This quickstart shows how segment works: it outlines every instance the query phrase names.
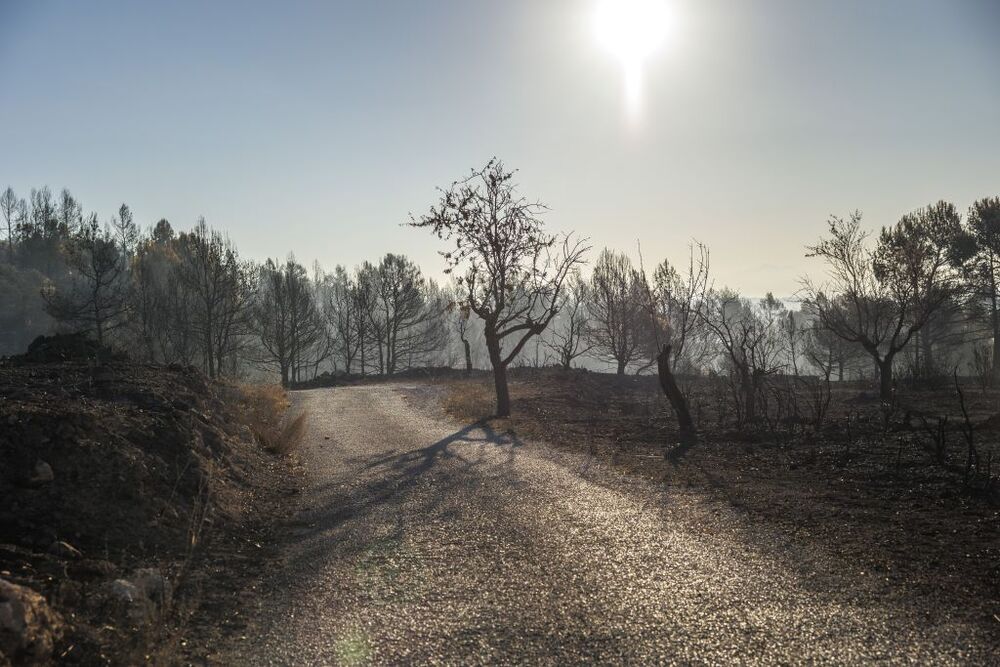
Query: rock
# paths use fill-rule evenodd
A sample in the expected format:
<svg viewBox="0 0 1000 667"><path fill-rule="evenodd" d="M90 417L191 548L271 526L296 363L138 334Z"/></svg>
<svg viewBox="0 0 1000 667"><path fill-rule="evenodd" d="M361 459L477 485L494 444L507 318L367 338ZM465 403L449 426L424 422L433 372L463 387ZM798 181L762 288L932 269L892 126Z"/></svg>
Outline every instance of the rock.
<svg viewBox="0 0 1000 667"><path fill-rule="evenodd" d="M82 558L83 554L76 548L70 544L64 541L56 541L49 547L48 552L49 553L60 558L71 560L78 560Z"/></svg>
<svg viewBox="0 0 1000 667"><path fill-rule="evenodd" d="M130 579L118 579L108 585L107 590L114 601L131 621L138 624L149 624L159 617L170 603L172 594L172 588L167 580L157 569L144 568L136 571Z"/></svg>
<svg viewBox="0 0 1000 667"><path fill-rule="evenodd" d="M35 464L29 482L31 485L38 486L50 483L54 480L54 471L48 463L38 458Z"/></svg>
<svg viewBox="0 0 1000 667"><path fill-rule="evenodd" d="M63 634L63 622L59 615L50 608L44 598L32 589L0 579L0 658L5 657L15 664L35 664L46 663L51 659L54 645Z"/></svg>
<svg viewBox="0 0 1000 667"><path fill-rule="evenodd" d="M131 582L125 579L118 579L111 582L107 588L111 596L117 600L128 603L132 603L141 597L138 588Z"/></svg>
<svg viewBox="0 0 1000 667"><path fill-rule="evenodd" d="M159 609L168 608L172 599L172 588L167 578L161 574L159 570L151 568L144 568L136 571L133 575L131 580L144 596L148 599Z"/></svg>
<svg viewBox="0 0 1000 667"><path fill-rule="evenodd" d="M115 606L119 610L131 621L138 624L145 624L153 620L155 616L155 609L153 605L131 581L124 579L118 579L108 585L107 590Z"/></svg>

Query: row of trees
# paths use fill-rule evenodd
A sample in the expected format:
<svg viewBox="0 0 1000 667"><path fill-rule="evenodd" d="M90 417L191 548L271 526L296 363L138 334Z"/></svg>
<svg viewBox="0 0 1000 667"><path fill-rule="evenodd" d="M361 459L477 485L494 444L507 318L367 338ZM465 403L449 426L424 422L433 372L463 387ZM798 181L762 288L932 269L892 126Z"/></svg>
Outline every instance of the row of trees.
<svg viewBox="0 0 1000 667"><path fill-rule="evenodd" d="M937 354L957 344L978 345L977 355L994 383L1000 380L1000 316L998 309L997 262L1000 257L1000 198L985 198L974 203L964 221L954 204L942 201L904 216L895 225L883 228L874 243L861 226L861 214L830 219L828 236L809 249L809 255L823 259L828 271L828 282L821 284L805 280L804 291L807 305L816 313L818 327L829 331L870 358L879 376L882 400L891 400L895 360L910 347L914 376L931 377L949 370Z"/></svg>
<svg viewBox="0 0 1000 667"><path fill-rule="evenodd" d="M808 255L825 261L826 281L803 280L801 310L790 310L771 295L751 301L730 288L714 288L709 278L708 250L695 244L683 275L665 261L654 269L652 280L624 254L606 250L597 257L590 280L572 288L567 296L568 313L554 331L561 361L588 352L615 364L619 374L631 368L641 371L659 362L664 350L671 350L669 370L691 375L713 370L730 376L739 395L741 413L753 422L764 379L779 374L844 378L845 369L854 368L857 374L878 379L881 400L893 400L894 370L903 356L911 377L929 379L949 373L960 364L953 353L966 351L967 371L976 363L996 381L1000 379L1000 317L997 306L997 262L1000 257L1000 197L975 201L964 221L954 205L942 201L903 216L897 224L883 228L875 239L862 229L860 213L830 220L828 236L808 248ZM870 359L869 374L861 362Z"/></svg>
<svg viewBox="0 0 1000 667"><path fill-rule="evenodd" d="M405 256L389 254L377 262L325 272L317 265L310 272L292 258L258 264L242 259L230 239L201 221L189 232L176 233L165 219L142 231L125 205L104 225L92 214L86 217L68 190L55 197L45 187L20 200L10 188L0 196L6 238L5 261L0 262L6 350L24 346L26 336L56 327L90 331L98 341L125 347L146 361L201 365L211 376L272 367L285 383L305 380L325 370L387 374L424 365L489 365L495 374L498 414L508 413L507 368L516 363L609 363L620 373L655 370L680 419L687 406L677 379L711 372L729 378L744 418L753 422L766 379L778 375L844 379L845 373L877 379L883 400L892 400L894 373L902 358L914 376L928 377L948 369L950 350L974 350L968 357L1000 381L1000 312L997 281L1000 256L1000 198L976 201L964 218L952 204L941 202L908 214L873 237L864 231L860 214L830 220L828 234L807 251L825 263L826 280L803 280L801 310L790 310L772 296L753 300L711 282L708 249L693 243L684 264L658 263L649 274L622 252L603 249L587 276L581 271L589 248L584 240L547 233L541 219L546 207L519 194L512 172L495 160L442 191L439 202L410 223L448 241L450 250L442 254L453 283L440 288Z"/></svg>
<svg viewBox="0 0 1000 667"><path fill-rule="evenodd" d="M1000 381L1000 312L998 308L997 260L1000 255L1000 197L975 201L964 223L955 205L943 201L903 216L897 224L883 228L874 243L862 228L860 213L830 220L828 236L806 250L825 262L828 281L803 280L803 311L790 312L771 295L755 303L729 288L715 289L710 282L707 249L696 244L683 274L665 261L654 269L652 281L623 254L604 249L585 283L576 271L587 249L581 242L546 234L538 217L545 207L520 197L510 172L495 160L443 191L439 204L411 223L455 244L456 250L445 254L449 269L464 268L458 299L483 320L496 383L498 415L508 414L506 368L532 336L541 336L554 321L547 343L564 366L588 353L615 363L619 375L634 365L639 372L656 364L663 389L678 416L683 434L691 429L686 400L675 379L679 370L690 373L711 369L727 372L738 394L743 419L754 422L763 380L775 374L800 374L800 358L828 381L836 368L841 378L846 366L863 354L870 357L883 402L893 401L894 367L898 356L916 339L912 365L916 375L930 376L941 371L935 352L948 343L991 340L990 374ZM985 337L979 326L985 307L990 325ZM513 335L512 345L501 345L505 336Z"/></svg>
<svg viewBox="0 0 1000 667"><path fill-rule="evenodd" d="M9 353L21 351L32 336L53 330L88 331L100 344L120 347L140 361L197 365L213 376L273 368L287 385L338 365L347 371L389 373L436 360L444 346L449 299L406 256L389 254L374 264L366 262L352 273L339 266L331 275L315 267L312 275L293 258L259 264L241 258L232 241L200 220L190 232L176 233L165 219L145 230L139 228L126 204L104 225L94 213L84 217L80 206L66 189L56 201L47 189L35 190L26 201L8 188L0 197L6 232L4 256L0 263L0 291L3 301L3 351Z"/></svg>
<svg viewBox="0 0 1000 667"><path fill-rule="evenodd" d="M641 371L655 365L665 394L676 411L684 437L693 437L693 426L686 399L676 379L679 369L689 374L717 366L738 380L743 412L752 422L760 379L785 367L780 360L790 354L797 372L796 341L809 333L773 296L755 304L729 289L716 290L710 285L708 250L695 244L683 273L665 261L655 268L651 282L641 265L636 269L625 254L603 250L586 282L578 271L588 249L583 241L547 234L539 218L545 207L521 197L513 181L514 173L495 160L443 191L439 203L411 225L429 229L440 238L454 244L455 250L444 253L449 271L464 270L458 282L457 297L460 307L476 314L482 322L496 387L498 416L510 413L505 370L534 336L544 341L565 367L586 354L613 362L621 375L632 366ZM820 346L826 339L815 335L808 339L811 349ZM787 332L789 343L785 345L782 333Z"/></svg>

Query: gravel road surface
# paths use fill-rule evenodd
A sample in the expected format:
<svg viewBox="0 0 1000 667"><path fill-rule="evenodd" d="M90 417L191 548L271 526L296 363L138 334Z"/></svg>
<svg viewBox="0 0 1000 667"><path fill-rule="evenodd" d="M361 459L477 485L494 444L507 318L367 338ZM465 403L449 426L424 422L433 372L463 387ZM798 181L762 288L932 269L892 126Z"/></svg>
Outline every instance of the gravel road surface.
<svg viewBox="0 0 1000 667"><path fill-rule="evenodd" d="M323 665L346 664L693 664L867 664L996 664L996 636L960 621L929 620L926 601L917 607L872 573L858 572L856 585L832 589L823 585L823 558L789 558L788 539L751 525L737 511L692 491L662 489L600 469L586 457L556 452L541 444L524 442L487 424L452 424L421 397L434 389L404 385L374 385L296 392L296 403L310 412L310 430L301 452L308 478L296 513L281 530L284 557L271 570L245 636L219 648L213 659L225 664Z"/></svg>

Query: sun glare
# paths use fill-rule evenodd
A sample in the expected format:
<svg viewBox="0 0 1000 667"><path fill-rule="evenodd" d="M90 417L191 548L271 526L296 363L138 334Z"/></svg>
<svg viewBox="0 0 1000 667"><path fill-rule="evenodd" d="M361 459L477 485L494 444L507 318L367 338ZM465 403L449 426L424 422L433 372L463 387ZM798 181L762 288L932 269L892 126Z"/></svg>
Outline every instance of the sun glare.
<svg viewBox="0 0 1000 667"><path fill-rule="evenodd" d="M642 88L642 69L644 62L662 46L666 39L669 26L669 14L664 0L599 0L593 15L594 31L600 43L619 60L623 68L626 106L632 116L636 115L640 108Z"/></svg>

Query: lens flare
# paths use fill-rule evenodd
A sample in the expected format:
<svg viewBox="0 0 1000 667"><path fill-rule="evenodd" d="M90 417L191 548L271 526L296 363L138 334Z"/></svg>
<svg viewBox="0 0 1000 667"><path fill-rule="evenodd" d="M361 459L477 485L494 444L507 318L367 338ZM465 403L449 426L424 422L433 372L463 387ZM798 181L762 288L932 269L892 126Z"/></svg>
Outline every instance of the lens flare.
<svg viewBox="0 0 1000 667"><path fill-rule="evenodd" d="M660 48L666 40L670 23L670 17L665 3L661 0L602 0L594 7L593 26L598 42L620 61L623 69L625 105L630 116L637 115L641 107L642 85L642 71L644 62Z"/></svg>

